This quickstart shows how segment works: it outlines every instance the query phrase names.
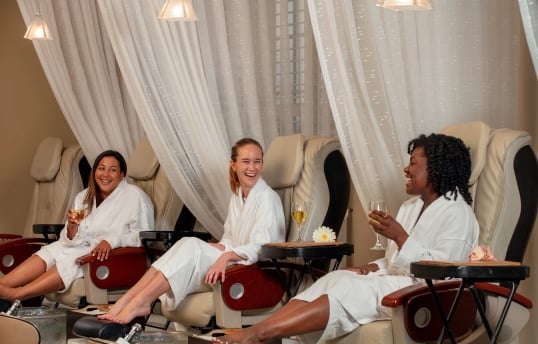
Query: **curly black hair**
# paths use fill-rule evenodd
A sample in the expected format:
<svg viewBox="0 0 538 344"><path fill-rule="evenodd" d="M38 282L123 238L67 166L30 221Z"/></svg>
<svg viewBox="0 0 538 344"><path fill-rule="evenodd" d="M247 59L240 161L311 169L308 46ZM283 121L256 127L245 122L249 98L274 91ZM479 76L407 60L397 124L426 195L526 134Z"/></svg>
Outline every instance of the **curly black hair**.
<svg viewBox="0 0 538 344"><path fill-rule="evenodd" d="M470 206L472 203L472 197L469 191L469 180L471 173L471 162L469 149L461 139L455 137L442 134L431 134L428 136L422 134L408 143L408 153L410 154L418 147L423 147L427 160L428 178L433 187L434 191L448 199L447 193L452 194L456 200L459 193Z"/></svg>

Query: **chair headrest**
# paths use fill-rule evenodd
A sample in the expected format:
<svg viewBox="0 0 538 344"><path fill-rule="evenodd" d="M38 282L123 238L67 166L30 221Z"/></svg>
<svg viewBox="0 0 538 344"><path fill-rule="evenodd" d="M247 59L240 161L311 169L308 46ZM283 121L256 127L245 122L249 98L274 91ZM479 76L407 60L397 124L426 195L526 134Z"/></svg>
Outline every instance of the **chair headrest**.
<svg viewBox="0 0 538 344"><path fill-rule="evenodd" d="M136 147L134 151L131 155L127 163L128 167L128 176L136 180L150 180L155 174L159 166L159 162L146 136L144 136L139 142Z"/></svg>
<svg viewBox="0 0 538 344"><path fill-rule="evenodd" d="M30 172L32 178L39 182L47 182L53 180L58 172L60 167L63 145L62 139L54 137L47 137L40 143L34 156Z"/></svg>
<svg viewBox="0 0 538 344"><path fill-rule="evenodd" d="M275 137L264 155L263 179L273 188L276 189L286 188L295 185L303 166L304 160L304 136L301 134L295 134L295 135Z"/></svg>
<svg viewBox="0 0 538 344"><path fill-rule="evenodd" d="M451 125L445 127L442 131L443 134L460 138L470 149L470 153L472 166L471 174L469 182L471 186L475 183L483 169L486 162L486 153L490 135L490 127L485 123L478 121L471 122Z"/></svg>

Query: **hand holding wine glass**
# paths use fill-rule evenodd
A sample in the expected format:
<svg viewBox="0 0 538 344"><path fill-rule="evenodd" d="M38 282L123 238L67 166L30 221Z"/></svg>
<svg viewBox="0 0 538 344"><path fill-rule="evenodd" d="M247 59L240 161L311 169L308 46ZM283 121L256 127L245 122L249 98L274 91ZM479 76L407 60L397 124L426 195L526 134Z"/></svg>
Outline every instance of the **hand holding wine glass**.
<svg viewBox="0 0 538 344"><path fill-rule="evenodd" d="M369 206L369 212L375 212L382 216L386 216L387 212L388 212L386 204L383 200L373 200L375 201L370 201ZM379 233L375 232L376 237L376 241L373 247L371 247L371 250L385 250L386 248L381 241L381 239ZM376 220L370 218L370 221L376 222Z"/></svg>
<svg viewBox="0 0 538 344"><path fill-rule="evenodd" d="M298 241L303 241L303 231L302 227L307 217L307 202L298 200L299 201L294 201L292 205L292 216L298 227Z"/></svg>

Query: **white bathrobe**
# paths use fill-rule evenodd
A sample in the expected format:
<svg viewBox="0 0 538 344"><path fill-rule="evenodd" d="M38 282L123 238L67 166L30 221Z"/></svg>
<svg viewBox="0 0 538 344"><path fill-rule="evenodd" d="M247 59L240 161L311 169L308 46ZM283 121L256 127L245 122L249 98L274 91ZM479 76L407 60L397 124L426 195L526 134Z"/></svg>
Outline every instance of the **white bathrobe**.
<svg viewBox="0 0 538 344"><path fill-rule="evenodd" d="M82 270L76 263L76 258L87 254L103 240L107 241L112 248L123 247L138 247L142 245L138 233L143 230L152 230L154 226L154 211L152 202L146 193L138 187L127 183L124 178L113 191L97 208L94 201L93 208L90 214L83 219L79 225L78 231L71 241L67 236L66 226L61 232L59 240L41 248L36 254L44 260L49 270L55 264L66 289L70 286L74 279L82 277ZM87 191L87 188L75 196L75 207L81 207Z"/></svg>
<svg viewBox="0 0 538 344"><path fill-rule="evenodd" d="M305 335L302 339L306 343L320 342L347 334L362 324L391 317L391 309L380 305L384 295L420 281L409 275L410 263L421 260L466 260L472 248L477 245L479 226L471 207L466 204L462 196L458 195L457 200L450 200L440 197L431 204L417 221L423 202L419 197L413 197L402 204L396 219L410 235L400 250L394 242L390 240L384 258L374 261L379 265L380 269L367 275L359 275L350 271L342 270L328 273L295 298L311 302L323 294L329 295L330 313L328 324L324 331Z"/></svg>
<svg viewBox="0 0 538 344"><path fill-rule="evenodd" d="M277 193L268 186L261 177L251 190L246 201L241 198L241 190L231 197L227 218L224 225L224 233L220 243L225 246L226 251L232 250L244 259L233 264L252 264L257 262L262 244L269 242L285 241L285 223L282 203ZM203 282L207 272L222 253L222 251L197 238L186 236L173 245L163 256L153 263L153 267L162 272L169 282L171 290L159 297L163 306L170 310L175 310L186 295L197 292L211 291L211 287Z"/></svg>

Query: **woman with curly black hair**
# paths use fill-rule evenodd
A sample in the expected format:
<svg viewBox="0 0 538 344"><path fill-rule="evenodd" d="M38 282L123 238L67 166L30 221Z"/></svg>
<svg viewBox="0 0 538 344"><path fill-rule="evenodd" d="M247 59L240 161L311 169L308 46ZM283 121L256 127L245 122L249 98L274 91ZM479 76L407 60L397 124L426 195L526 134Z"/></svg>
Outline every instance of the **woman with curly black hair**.
<svg viewBox="0 0 538 344"><path fill-rule="evenodd" d="M468 189L468 184L471 173L471 163L468 149L460 139L454 137L441 134L432 134L428 136L422 135L410 141L408 145L408 154L412 154L416 147L423 147L424 153L428 161L428 174L433 188L435 192L441 195L450 194L457 198L458 192L470 206L472 202L472 198Z"/></svg>
<svg viewBox="0 0 538 344"><path fill-rule="evenodd" d="M470 205L472 200L468 187L471 170L471 162L468 149L460 139L442 134L432 134L428 136L421 135L409 142L408 149L410 160L404 171L406 179L406 193L414 196L402 204L396 218L380 212L368 213L369 223L376 232L390 239L384 257L366 265L332 272L321 278L264 321L245 329L233 332L219 339L223 343L266 343L273 339L297 335L306 343L321 342L342 336L354 330L360 325L380 319L390 318L392 310L380 304L384 295L399 289L420 282L410 274L410 262L422 260L465 260L473 247L477 244L479 226Z"/></svg>

